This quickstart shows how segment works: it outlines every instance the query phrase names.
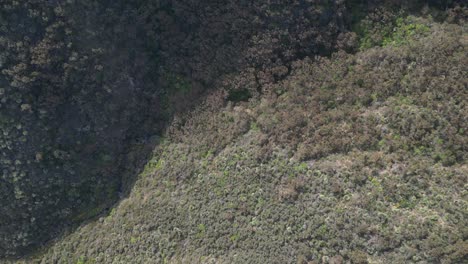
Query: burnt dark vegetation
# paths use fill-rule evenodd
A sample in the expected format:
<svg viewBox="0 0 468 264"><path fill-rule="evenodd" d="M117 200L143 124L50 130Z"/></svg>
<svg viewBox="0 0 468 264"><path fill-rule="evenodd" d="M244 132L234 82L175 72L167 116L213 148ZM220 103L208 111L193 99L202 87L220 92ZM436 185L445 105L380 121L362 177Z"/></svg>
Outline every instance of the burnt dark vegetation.
<svg viewBox="0 0 468 264"><path fill-rule="evenodd" d="M26 1L0 0L0 258L11 259L27 256L44 263L104 263L134 261L140 263L257 261L264 264L274 259L283 263L365 263L373 259L403 263L414 261L458 263L467 257L466 200L467 117L466 20L468 12L462 1L289 0L285 1L141 1ZM76 228L85 221L101 226L106 216L118 227L124 227L123 237L129 239L123 248L106 239L107 226ZM156 227L145 221L150 218L164 225L178 224L153 236L137 236L124 228L130 224L150 234ZM167 241L194 241L182 250L174 243L160 244L150 259L142 251L160 239ZM169 192L188 193L187 208L174 211ZM194 208L209 218L204 222L183 222ZM159 196L137 214L129 209L149 200L150 192ZM92 248L110 247L108 256L92 252ZM303 222L291 224L282 211ZM269 222L274 217L287 232ZM271 244L254 238L257 231L258 237L271 239ZM214 219L222 211L223 223ZM72 233L64 242L60 240L65 233ZM359 216L352 213L358 208L363 211ZM79 240L77 232L90 241ZM222 235L212 230L227 230ZM206 179L195 175L213 175ZM227 208L214 201L222 201Z"/></svg>

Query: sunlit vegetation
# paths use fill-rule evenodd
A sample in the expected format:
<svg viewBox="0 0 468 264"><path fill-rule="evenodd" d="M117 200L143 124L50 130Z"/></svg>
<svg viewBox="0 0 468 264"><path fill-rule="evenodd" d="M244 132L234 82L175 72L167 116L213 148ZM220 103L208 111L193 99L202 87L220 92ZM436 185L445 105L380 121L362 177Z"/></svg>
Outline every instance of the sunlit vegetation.
<svg viewBox="0 0 468 264"><path fill-rule="evenodd" d="M466 8L461 1L244 1L79 1L57 2L0 0L0 255L6 263L311 263L463 263L468 256L467 145L468 113Z"/></svg>

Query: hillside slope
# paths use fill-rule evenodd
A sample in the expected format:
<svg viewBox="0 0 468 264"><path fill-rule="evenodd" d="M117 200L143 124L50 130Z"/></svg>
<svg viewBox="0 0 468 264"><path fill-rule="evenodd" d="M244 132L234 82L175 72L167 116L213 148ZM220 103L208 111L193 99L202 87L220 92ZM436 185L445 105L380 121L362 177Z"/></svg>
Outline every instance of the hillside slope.
<svg viewBox="0 0 468 264"><path fill-rule="evenodd" d="M25 263L401 263L462 263L468 255L467 147L468 87L467 25L441 24L415 17L408 17L400 21L383 44L351 55L341 51L329 57L306 58L293 63L287 78L262 88L262 94L242 96L247 90L230 91L216 90L190 114L176 116L129 195L105 216L83 225ZM244 72L232 77L232 81L249 74Z"/></svg>
<svg viewBox="0 0 468 264"><path fill-rule="evenodd" d="M270 81L284 76L295 58L328 53L336 49L337 37L348 31L347 22L352 18L344 1L269 1L228 0L210 1L175 0L134 1L118 0L45 1L41 0L0 0L0 259L24 256L51 239L112 207L133 185L135 177L149 158L157 138L165 129L174 114L195 105L206 90L219 88L220 76L250 67L262 72L262 80Z"/></svg>

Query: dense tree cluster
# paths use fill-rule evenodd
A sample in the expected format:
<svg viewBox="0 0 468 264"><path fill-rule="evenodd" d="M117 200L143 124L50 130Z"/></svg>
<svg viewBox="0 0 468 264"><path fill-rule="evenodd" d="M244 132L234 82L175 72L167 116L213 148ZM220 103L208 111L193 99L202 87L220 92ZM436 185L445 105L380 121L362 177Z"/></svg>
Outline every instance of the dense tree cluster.
<svg viewBox="0 0 468 264"><path fill-rule="evenodd" d="M214 91L190 113L178 114L137 181L131 194L109 213L66 236L39 256L28 260L32 263L59 263L69 261L80 263L326 263L463 263L468 253L466 208L467 154L467 72L466 33L461 25L438 23L432 20L405 16L393 31L393 39L386 45L351 54L340 51L327 58L307 58L293 62L290 75L267 88L261 95L246 101L228 101L230 92L222 89ZM414 30L414 34L399 34L406 29ZM417 33L417 28L427 28L423 33Z"/></svg>
<svg viewBox="0 0 468 264"><path fill-rule="evenodd" d="M132 129L152 120L156 130L159 116L151 117L152 112L159 112L157 101L152 101L158 91L157 86L151 87L151 81L145 80L151 91L142 86L148 58L141 42L129 33L131 26L119 30L108 27L112 24L131 25L128 17L123 14L107 14L118 9L96 4L92 1L71 5L54 3L46 4L42 1L2 1L0 13L2 24L0 36L1 54L1 164L2 168L0 210L0 255L11 254L29 247L48 238L62 226L72 221L81 221L92 215L106 204L117 198L121 180L118 175L123 170L119 163L128 145L124 140L141 129Z"/></svg>
<svg viewBox="0 0 468 264"><path fill-rule="evenodd" d="M277 85L298 69L298 63L333 54L337 50L350 53L380 45L409 44L402 40L427 34L426 25L414 30L415 21L397 19L406 11L419 10L426 1L344 1L340 0L236 1L232 0L210 1L170 0L138 1L80 1L0 0L0 257L20 255L52 238L64 229L96 215L112 205L132 184L133 176L146 161L161 132L174 113L183 111L200 101L195 100L214 87L219 90L218 103L245 101L252 97L280 95L292 88ZM272 138L282 144L295 146L301 159L322 157L332 153L348 151L350 147L363 148L376 147L375 128L358 123L342 129L341 134L330 133L334 127L324 125L330 119L339 117L325 115L313 125L305 125L298 116L291 117L270 113L275 108L262 105L271 118L259 117L259 123L264 131L273 130L281 119L285 123ZM455 145L463 143L464 138L458 135L460 127L447 128L445 138L440 134L427 134L430 124L402 120L409 113L413 113L417 122L429 116L438 119L437 113L425 109L402 107L389 114L394 129L400 129L401 138L409 149L418 148L423 153L432 147L431 142L437 142L435 158L448 165L464 160L463 149ZM343 91L339 101L328 91L338 84L327 84L311 98L296 96L290 106L305 100L318 110L331 109L341 104L369 104L381 96L394 96L396 91L363 92L367 84L364 79L351 85L356 88L355 96L362 95L365 99L347 97ZM455 1L433 0L424 10L438 18L454 23L466 21L466 9ZM221 125L235 133L250 129L246 119ZM459 119L452 105L441 105L440 111ZM310 134L310 142L295 142L294 133ZM345 133L355 129L367 137L355 140ZM174 125L186 121L182 114L175 119ZM325 139L335 142L328 145L314 144ZM180 175L188 175L191 169L179 170ZM454 6L448 12L439 11ZM381 14L387 21L380 21ZM291 109L295 114L300 109Z"/></svg>

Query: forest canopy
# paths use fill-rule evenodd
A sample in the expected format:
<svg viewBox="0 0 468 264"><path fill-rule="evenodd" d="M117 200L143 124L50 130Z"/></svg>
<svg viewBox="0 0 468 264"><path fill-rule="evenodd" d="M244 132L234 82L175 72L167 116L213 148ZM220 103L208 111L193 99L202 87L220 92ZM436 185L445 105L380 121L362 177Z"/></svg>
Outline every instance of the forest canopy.
<svg viewBox="0 0 468 264"><path fill-rule="evenodd" d="M337 216L336 227L317 219L313 242L314 253L302 253L301 237L293 237L296 256L286 256L285 263L298 256L312 262L312 256L327 256L318 248L325 248L337 256L335 262L325 258L322 263L341 263L340 258L357 263L376 252L392 252L405 243L422 246L416 242L436 235L437 242L422 245L431 251L427 255L412 254L431 263L443 257L447 263L455 263L467 255L466 230L466 200L458 186L454 188L457 204L441 205L450 184L462 184L466 176L467 141L466 36L467 8L462 1L439 0L423 1L374 0L200 1L179 0L129 1L80 1L0 0L0 258L18 258L44 251L47 245L82 224L112 211L123 198L132 196L132 190L153 160L163 157L174 166L153 165L183 187L196 174L209 174L213 168L190 163L207 159L215 165L231 157L222 150L233 143L251 130L255 141L251 150L232 152L241 165L250 168L264 164L273 169L260 172L260 178L278 174L278 182L266 180L265 186L279 192L278 197L261 197L292 204L304 193L322 191L309 186L314 183L336 199L360 200L345 190L351 189L360 194L369 191L384 203L395 203L400 208L414 209L418 200L430 195L420 193L432 185L441 197L427 199L428 207L447 211L449 231L435 228L438 233L404 234L397 239L372 227L353 226L359 219L349 225ZM337 232L345 229L389 242L372 242L373 250L362 250L367 245ZM350 169L335 159L336 168L331 168L330 159L358 151ZM205 224L197 224L197 239L214 248L214 242L203 236L208 232ZM318 162L321 174L313 179L304 179L310 162ZM158 261L176 256L174 247L166 245L170 256L158 251ZM342 258L339 248L352 239L351 248ZM375 212L383 208L367 199L363 202ZM340 210L331 198L325 202L330 209ZM230 175L239 168L232 164L223 174ZM400 181L398 173L419 176ZM233 243L247 233L229 235ZM278 163L281 159L298 161L295 165ZM380 216L371 216L366 220L379 224ZM377 176L390 169L388 181ZM342 183L331 175L347 175ZM405 159L415 162L404 166L397 162ZM432 182L435 176L441 176L441 186ZM240 182L246 180L244 172L237 172ZM280 251L276 244L268 249L275 254ZM406 218L401 221L413 225L420 223ZM402 257L389 254L389 259L400 261ZM385 225L398 225L386 217ZM188 154L184 144L198 154ZM318 181L324 177L331 180L328 184ZM153 209L170 212L167 206ZM245 213L252 209L245 200ZM73 260L80 261L81 256L69 256ZM285 179L281 173L293 175ZM315 214L324 213L316 207Z"/></svg>

